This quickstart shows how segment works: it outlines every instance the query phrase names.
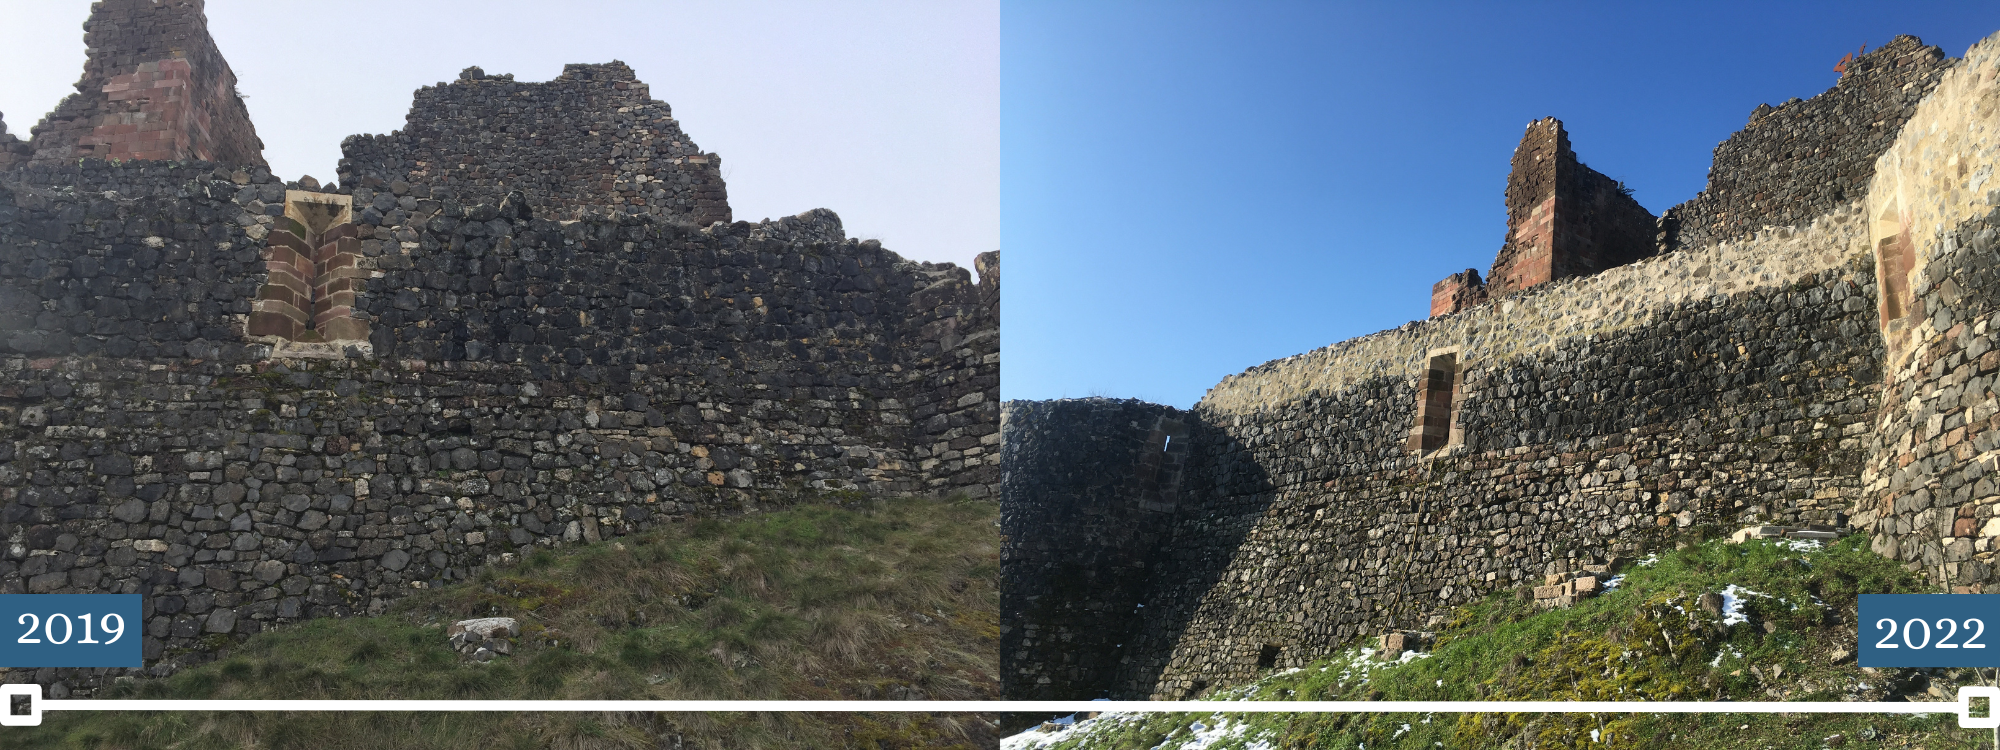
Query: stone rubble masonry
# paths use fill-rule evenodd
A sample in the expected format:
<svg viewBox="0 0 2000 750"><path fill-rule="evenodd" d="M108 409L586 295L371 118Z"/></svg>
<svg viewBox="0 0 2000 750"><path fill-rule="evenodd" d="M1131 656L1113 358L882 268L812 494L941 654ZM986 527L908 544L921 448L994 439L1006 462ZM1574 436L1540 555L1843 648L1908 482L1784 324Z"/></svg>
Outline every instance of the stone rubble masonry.
<svg viewBox="0 0 2000 750"><path fill-rule="evenodd" d="M1531 589L1531 595L1535 604L1547 608L1559 608L1568 607L1583 599L1593 597L1605 590L1604 586L1621 561L1616 558L1607 564L1587 565L1578 570L1543 575L1541 584Z"/></svg>
<svg viewBox="0 0 2000 750"><path fill-rule="evenodd" d="M452 189L467 202L498 203L508 191L520 191L550 219L575 219L587 208L653 216L700 226L732 220L717 154L703 153L681 129L666 103L652 99L647 88L622 61L599 65L568 64L560 76L545 83L515 82L511 74L490 76L476 67L466 69L458 80L418 89L403 129L386 135L356 135L343 142L340 182L382 190L401 184L423 184Z"/></svg>
<svg viewBox="0 0 2000 750"><path fill-rule="evenodd" d="M1500 590L1548 586L1546 575L1583 571L1696 538L1720 538L1747 525L1870 532L1875 549L1957 592L1994 591L2000 528L2000 320L2000 188L1990 177L2000 154L2000 35L1993 35L1950 64L1901 39L1840 84L1868 87L1869 75L1905 75L1897 90L1924 94L1880 100L1911 124L1875 150L1867 186L1767 225L1590 275L1554 281L1492 303L1258 366L1217 384L1195 408L1173 414L1188 431L1176 507L1139 521L1120 468L1137 462L1108 450L1054 450L1032 446L1101 444L1143 451L1136 420L1020 419L1070 402L1007 404L1002 517L1042 545L1032 558L1008 557L1002 574L1009 587L1051 579L1042 562L1122 555L1089 585L1067 588L1048 627L1003 608L1003 632L1036 631L1011 642L1004 679L1009 698L1181 697L1306 662L1367 637L1428 627L1451 609ZM1463 445L1419 455L1406 449L1430 355L1457 346ZM1882 318L1890 273L1906 275L1903 326L1893 330ZM1732 184L1748 161L1718 162L1716 184ZM1118 408L1133 415L1164 414L1167 408L1128 401ZM1908 262L1882 256L1883 243L1906 245ZM1120 510L1100 521L1076 511L1088 506ZM1791 104L1765 116L1753 130L1775 124ZM1933 80L1888 65L1941 71ZM1773 153L1756 165L1789 164Z"/></svg>
<svg viewBox="0 0 2000 750"><path fill-rule="evenodd" d="M1872 432L1870 459L1863 473L1864 501L1855 511L1855 527L1872 532L1874 550L1905 561L1955 591L1997 591L1994 539L2000 532L2000 490L1993 485L2000 465L2000 387L2000 352L1995 352L2000 301L2000 186L1992 178L2000 151L2000 39L1991 37L1975 46L1935 86L1906 124L1903 136L1877 161L1867 199L1873 242L1879 251L1899 245L1906 250L1901 259L1880 251L1876 260L1886 278L1893 271L1903 276L1902 317L1882 326L1889 350L1886 384Z"/></svg>
<svg viewBox="0 0 2000 750"><path fill-rule="evenodd" d="M1711 298L1785 286L1786 281L1838 268L1866 255L1868 246L1863 207L1858 203L1821 217L1805 227L1772 231L1741 240L1653 257L1591 276L1569 278L1536 287L1513 297L1451 315L1408 324L1260 365L1227 377L1204 394L1203 405L1227 413L1262 410L1268 402L1340 390L1380 376L1414 380L1427 368L1430 351L1457 346L1461 361L1498 361L1520 356L1548 357L1564 339L1615 334L1653 321L1666 310Z"/></svg>
<svg viewBox="0 0 2000 750"><path fill-rule="evenodd" d="M1508 214L1507 235L1483 286L1475 272L1456 274L1433 287L1431 317L1448 314L1555 280L1595 273L1653 255L1656 219L1624 191L1621 184L1577 161L1561 123L1552 117L1530 123L1514 155L1505 196Z"/></svg>
<svg viewBox="0 0 2000 750"><path fill-rule="evenodd" d="M31 144L8 132L4 119L4 114L0 112L0 171L12 169L24 164L32 157L33 149Z"/></svg>
<svg viewBox="0 0 2000 750"><path fill-rule="evenodd" d="M91 159L0 174L0 490L0 593L126 592L147 594L146 673L165 674L214 655L206 635L241 635L304 618L376 612L412 586L448 583L530 550L624 535L667 522L845 493L991 496L999 483L998 253L979 257L980 281L955 265L908 262L874 242L849 240L832 212L697 228L648 216L598 215L577 222L540 219L526 200L462 205L449 190L420 185L397 192L279 182L263 168ZM244 329L274 279L271 240L303 226L286 208L334 197L367 211L353 227L353 318L369 325L367 341L277 345ZM108 675L59 670L32 678L84 693ZM291 283L322 274L298 257Z"/></svg>
<svg viewBox="0 0 2000 750"><path fill-rule="evenodd" d="M1487 298L1482 278L1477 270L1469 268L1462 272L1454 274L1433 285L1430 313L1432 318L1450 314L1484 303Z"/></svg>
<svg viewBox="0 0 2000 750"><path fill-rule="evenodd" d="M603 540L667 523L806 500L864 495L993 496L999 483L999 253L978 255L975 269L906 260L873 241L847 238L837 214L821 209L762 223L731 222L714 158L697 150L621 64L570 67L556 82L518 85L470 70L460 82L421 93L405 132L349 141L347 166L384 166L388 173L344 175L340 184L277 180L252 152L229 157L10 159L0 171L0 593L145 593L144 674L166 675L254 632L311 617L375 613L411 589L459 581L538 548ZM199 23L199 3L105 1L92 17L90 81L117 58L105 40L169 33L160 18ZM127 670L0 670L0 682L38 681L55 695L86 694ZM181 47L196 92L225 67L211 46ZM50 120L62 126L87 109L73 97ZM1150 503L1172 508L1171 482L1152 488Z"/></svg>
<svg viewBox="0 0 2000 750"><path fill-rule="evenodd" d="M236 78L207 32L203 0L99 0L85 25L86 65L76 89L33 129L31 165L55 165L89 157L123 160L207 160L246 165L263 165L262 148L241 97L235 92ZM6 157L0 155L0 168L7 168Z"/></svg>
<svg viewBox="0 0 2000 750"><path fill-rule="evenodd" d="M1020 688L1015 698L1097 697L1115 681L1128 637L1150 613L1139 604L1149 567L1170 535L1173 513L1179 502L1179 467L1188 454L1186 422L1179 410L1132 400L1077 399L1042 402L1008 401L1002 415L1002 559L1003 563L1001 665L1005 681Z"/></svg>
<svg viewBox="0 0 2000 750"><path fill-rule="evenodd" d="M1665 211L1659 242L1662 252L1740 239L1769 228L1797 226L1866 195L1878 157L1895 141L1911 114L1954 62L1937 47L1924 45L1917 37L1903 35L1852 60L1832 88L1807 100L1792 99L1775 107L1762 103L1753 111L1748 125L1717 146L1705 189L1693 199Z"/></svg>

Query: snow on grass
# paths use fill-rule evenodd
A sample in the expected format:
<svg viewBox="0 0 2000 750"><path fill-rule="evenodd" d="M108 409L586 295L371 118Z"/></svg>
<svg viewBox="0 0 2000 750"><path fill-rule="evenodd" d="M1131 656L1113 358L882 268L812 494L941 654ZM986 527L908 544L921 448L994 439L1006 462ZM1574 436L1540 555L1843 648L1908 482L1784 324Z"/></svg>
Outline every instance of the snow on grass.
<svg viewBox="0 0 2000 750"><path fill-rule="evenodd" d="M1744 588L1734 584L1730 584L1720 593L1724 600L1722 612L1722 621L1725 626L1748 622L1748 616L1742 612L1741 607L1744 597L1749 596L1768 597L1769 595Z"/></svg>
<svg viewBox="0 0 2000 750"><path fill-rule="evenodd" d="M1177 728L1161 743L1151 750L1203 750L1225 746L1232 749L1251 750L1274 750L1275 746L1268 734L1270 730L1255 731L1248 721L1217 714L1189 719L1185 726ZM1111 733L1126 723L1146 721L1145 714L1106 713L1068 725L1051 722L1000 740L1000 750L1038 750L1074 740L1084 740Z"/></svg>

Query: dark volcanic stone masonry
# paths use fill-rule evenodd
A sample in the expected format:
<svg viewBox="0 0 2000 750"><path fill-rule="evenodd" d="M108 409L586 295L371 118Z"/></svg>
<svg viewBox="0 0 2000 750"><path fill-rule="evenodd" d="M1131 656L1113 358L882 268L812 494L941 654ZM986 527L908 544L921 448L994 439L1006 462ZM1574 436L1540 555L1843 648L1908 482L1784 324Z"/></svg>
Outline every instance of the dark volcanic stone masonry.
<svg viewBox="0 0 2000 750"><path fill-rule="evenodd" d="M1793 288L1683 305L1649 325L1564 346L1547 356L1497 363L1469 374L1461 407L1466 449L1432 458L1404 450L1418 399L1412 382L1385 378L1244 414L1198 407L1187 413L1189 456L1171 521L1143 512L1121 477L1122 453L1016 449L1015 445L1136 446L1126 422L1093 415L1052 422L1078 402L1009 403L1002 497L1008 520L1006 590L1061 592L1063 602L1003 607L1003 613L1055 612L1034 630L1068 638L1036 640L1008 631L1003 674L1016 698L1183 697L1210 685L1235 684L1254 676L1267 645L1278 648L1277 667L1297 665L1368 634L1433 625L1430 618L1491 591L1692 535L1719 532L1746 514L1801 523L1845 523L1845 505L1859 496L1866 427L1879 389L1881 341L1867 336L1874 284L1866 266L1828 271ZM1038 561L1126 559L1091 580ZM1097 477L1090 493L1059 489L1073 477ZM1112 617L1143 611L1125 629L1108 632ZM1128 402L1118 408L1140 415L1165 408ZM1109 683L1095 658L1119 660ZM1099 640L1123 644L1106 653Z"/></svg>
<svg viewBox="0 0 2000 750"><path fill-rule="evenodd" d="M0 529L0 591L148 593L148 659L157 674L205 656L201 635L250 632L296 618L374 611L414 582L450 582L529 548L625 534L670 519L727 513L852 489L875 494L990 494L998 475L998 255L983 256L980 284L956 266L906 262L875 243L847 240L831 212L701 229L627 214L565 223L534 218L528 203L460 205L445 190L351 191L355 203L388 210L360 231L365 264L373 269L356 305L373 325L372 355L351 348L314 358L272 359L270 344L244 338L241 322L265 274L254 234L286 188L263 170L86 161L79 168L0 174L0 398Z"/></svg>
<svg viewBox="0 0 2000 750"><path fill-rule="evenodd" d="M1749 124L1716 147L1706 189L1693 199L1667 210L1661 242L1665 250L1737 239L1769 226L1786 227L1801 224L1864 195L1878 159L1893 143L1915 108L1956 61L1934 46L1925 46L1917 37L1902 35L1881 47L1853 59L1832 89L1805 100L1792 99L1775 107L1762 103L1751 113Z"/></svg>
<svg viewBox="0 0 2000 750"><path fill-rule="evenodd" d="M377 612L404 591L461 580L542 547L602 540L685 519L868 495L993 496L999 481L999 255L986 252L968 269L904 259L875 242L848 239L836 214L821 208L771 222L732 222L714 155L699 151L624 64L569 66L557 81L526 85L469 68L459 81L420 91L404 131L348 140L340 185L282 181L262 166L248 122L215 108L239 101L194 0L104 0L91 15L85 95L106 76L159 74L149 91L227 92L227 97L131 100L104 82L105 100L71 96L29 148L0 137L0 593L144 593L144 674L165 675L261 630L306 618ZM187 118L181 129L133 128L177 150L95 158L79 134L165 101ZM0 682L39 681L56 697L84 694L126 670L45 670L0 673ZM248 323L283 309L313 313L281 331Z"/></svg>
<svg viewBox="0 0 2000 750"><path fill-rule="evenodd" d="M26 162L32 155L33 151L32 146L15 135L8 132L3 113L0 113L0 170L10 169Z"/></svg>
<svg viewBox="0 0 2000 750"><path fill-rule="evenodd" d="M467 68L458 80L418 90L404 129L385 135L356 135L345 140L339 178L344 183L381 189L402 182L450 188L465 200L498 203L508 191L521 191L550 218L574 219L586 208L656 216L701 226L731 218L718 155L703 152L681 130L668 105L653 98L627 65L617 61L601 65L567 65L559 78L543 83L517 83L511 75L488 76L478 68Z"/></svg>
<svg viewBox="0 0 2000 750"><path fill-rule="evenodd" d="M1859 515L1875 526L1874 549L1883 555L1923 565L1958 592L1993 591L1985 585L1996 579L1991 542L2000 532L2000 461L2000 349L1995 349L1995 313L2000 313L2000 191L1995 191L1992 212L1948 230L1914 286L1919 308L1929 319L1931 335L1917 343L1883 395L1871 473L1884 479L1881 491L1866 498Z"/></svg>
<svg viewBox="0 0 2000 750"><path fill-rule="evenodd" d="M1112 683L1121 664L1123 642L1148 616L1140 597L1157 546L1169 539L1183 461L1188 454L1186 417L1176 409L1132 400L1083 399L1040 402L1009 401L1003 417L1002 471L1008 496L1002 508L1003 558L1007 585L1002 592L1003 625L1000 664L1009 679L1030 686L1023 696L1078 695Z"/></svg>

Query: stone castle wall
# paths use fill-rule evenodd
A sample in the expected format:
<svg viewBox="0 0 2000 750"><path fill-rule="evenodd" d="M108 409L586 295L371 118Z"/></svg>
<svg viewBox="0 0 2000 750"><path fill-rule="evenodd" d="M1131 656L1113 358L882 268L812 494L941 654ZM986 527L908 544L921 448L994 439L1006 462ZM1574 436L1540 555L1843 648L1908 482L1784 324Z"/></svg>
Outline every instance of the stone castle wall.
<svg viewBox="0 0 2000 750"><path fill-rule="evenodd" d="M1190 462L1171 536L1140 599L1149 617L1134 638L1113 694L1175 699L1209 686L1241 683L1269 667L1297 666L1359 638L1395 629L1429 629L1435 617L1494 591L1529 584L1535 574L1561 572L1753 520L1838 524L1861 494L1860 469L1881 366L1881 345L1866 335L1873 276L1863 256L1858 261L1768 286L1670 304L1632 327L1570 338L1530 355L1468 360L1460 377L1461 402L1453 418L1464 443L1425 456L1406 449L1419 401L1415 377L1379 375L1342 388L1292 393L1249 410L1196 407Z"/></svg>
<svg viewBox="0 0 2000 750"><path fill-rule="evenodd" d="M246 165L262 164L262 142L258 139L244 103L235 90L236 78L207 32L203 0L99 0L85 25L86 65L76 93L68 96L34 129L32 165L57 165L88 157L128 160L207 160Z"/></svg>
<svg viewBox="0 0 2000 750"><path fill-rule="evenodd" d="M1550 281L1597 272L1651 255L1654 217L1622 191L1616 182L1579 162L1560 121L1551 117L1531 123L1513 156L1506 194L1507 233L1483 291L1486 299L1497 299ZM1433 315L1464 308L1435 309Z"/></svg>
<svg viewBox="0 0 2000 750"><path fill-rule="evenodd" d="M0 171L14 169L23 165L32 157L33 149L30 143L21 139L16 135L8 132L4 117L4 113L0 113Z"/></svg>
<svg viewBox="0 0 2000 750"><path fill-rule="evenodd" d="M372 326L368 342L300 344L246 335L245 322L270 273L264 255L288 193L319 187L278 182L263 168L91 160L0 175L0 370L0 538L0 592L145 592L148 669L161 674L210 655L208 636L245 634L299 618L373 611L413 585L448 582L529 548L625 534L671 519L727 513L849 490L878 494L990 494L998 474L998 254L982 255L980 283L954 265L907 262L873 242L847 240L832 212L702 229L649 216L599 215L577 222L536 218L532 203L462 204L448 188L336 189L376 213L355 228L363 279L352 306ZM86 688L98 677L62 671L37 680Z"/></svg>
<svg viewBox="0 0 2000 750"><path fill-rule="evenodd" d="M2000 195L1990 183L2000 100L2000 38L1988 38L1933 78L1899 110L1911 123L1891 145L1853 138L1845 146L1869 155L1872 187L1783 221L1644 260L1252 368L1217 385L1186 416L1190 446L1167 539L1151 545L1144 576L1075 595L1070 611L1144 605L1139 627L1109 637L1123 644L1114 681L1064 685L1060 671L1036 667L1082 659L1053 640L1011 654L1010 697L1179 697L1250 679L1269 667L1296 666L1369 634L1430 626L1451 608L1528 579L1758 522L1817 523L1875 533L1876 548L1963 590L1982 591L1991 575L2000 493L1988 487L1999 451L1989 301ZM1058 453L1017 454L1009 446L1002 500L1030 511L1061 493L1022 494L1015 477L1070 471ZM1109 528L1070 534L1079 556L1136 545ZM1421 411L1449 403L1450 442L1415 441ZM1802 168L1854 158L1794 153L1762 157ZM1899 288L1910 298L1898 306L1884 298ZM1008 441L1037 439L1010 425Z"/></svg>
<svg viewBox="0 0 2000 750"><path fill-rule="evenodd" d="M1992 37L1976 46L1936 86L1904 127L1904 135L1877 163L1867 201L1879 269L1904 276L1903 283L1883 286L1908 291L1897 305L1904 317L1882 326L1890 354L1885 387L1873 431L1874 444L1864 476L1864 499L1855 510L1857 528L1873 532L1876 551L1918 566L1935 581L1959 591L1983 592L1995 586L1994 537L2000 536L2000 492L1993 484L2000 466L2000 386L2000 353L1994 352L2000 291L2000 186L1992 178L2000 152L2000 41Z"/></svg>
<svg viewBox="0 0 2000 750"><path fill-rule="evenodd" d="M1716 147L1707 186L1697 197L1668 210L1664 216L1670 230L1661 239L1664 250L1700 246L1742 238L1765 228L1795 226L1859 199L1867 193L1876 160L1893 144L1910 114L1954 62L1938 49L1906 34L1849 62L1846 71L1831 89L1804 101L1793 99L1775 108L1761 104L1752 114L1749 124Z"/></svg>
<svg viewBox="0 0 2000 750"><path fill-rule="evenodd" d="M512 75L491 76L469 67L458 80L418 90L404 129L385 135L356 135L345 140L339 172L342 183L384 189L397 184L426 184L450 189L467 201L498 203L508 191L521 191L550 218L575 219L587 208L668 218L699 226L731 219L718 155L702 152L680 128L667 104L650 98L649 89L623 62L599 65L568 65L557 79L541 83L515 82Z"/></svg>
<svg viewBox="0 0 2000 750"><path fill-rule="evenodd" d="M1116 680L1126 642L1148 615L1140 599L1158 549L1170 536L1184 462L1189 453L1186 415L1175 409L1132 400L1081 399L1044 402L1010 402L1003 414L1002 470L1008 494L1002 509L1003 560L1001 670L1026 699L1089 695L1096 697Z"/></svg>

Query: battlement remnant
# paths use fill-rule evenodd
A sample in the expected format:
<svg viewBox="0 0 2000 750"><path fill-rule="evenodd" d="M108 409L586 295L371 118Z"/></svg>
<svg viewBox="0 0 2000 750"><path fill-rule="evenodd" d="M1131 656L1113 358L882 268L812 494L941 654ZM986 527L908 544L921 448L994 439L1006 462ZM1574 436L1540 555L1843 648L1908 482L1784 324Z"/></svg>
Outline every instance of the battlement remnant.
<svg viewBox="0 0 2000 750"><path fill-rule="evenodd" d="M1453 275L1433 287L1431 317L1449 314L1479 303L1557 279L1587 275L1650 256L1654 251L1655 217L1634 201L1621 183L1591 169L1576 158L1561 122L1551 117L1530 123L1513 159L1506 194L1509 230L1483 286L1475 273Z"/></svg>
<svg viewBox="0 0 2000 750"><path fill-rule="evenodd" d="M1830 89L1807 99L1790 99L1776 106L1761 104L1752 111L1747 125L1716 146L1706 188L1699 195L1666 211L1659 241L1662 252L1740 239L1765 229L1797 226L1862 197L1868 190L1878 158L1894 143L1906 121L1954 63L1939 47L1926 45L1916 36L1901 35L1879 48L1854 57Z"/></svg>
<svg viewBox="0 0 2000 750"><path fill-rule="evenodd" d="M126 160L202 160L238 165L264 165L262 147L236 86L235 76L207 31L203 0L104 0L94 3L86 27L87 62L75 94L67 96L33 131L31 164L58 164L86 157ZM6 156L0 156L0 167L11 166Z"/></svg>
<svg viewBox="0 0 2000 750"><path fill-rule="evenodd" d="M702 151L681 129L666 102L656 101L628 65L616 60L606 64L570 64L553 81L517 83L511 74L490 75L477 67L467 68L456 81L418 89L403 129L384 135L356 135L343 142L340 181L396 192L398 185L424 184L452 188L465 200L497 203L510 189L523 192L535 206L548 208L553 219L572 219L587 208L656 216L698 226L732 220L718 155Z"/></svg>

